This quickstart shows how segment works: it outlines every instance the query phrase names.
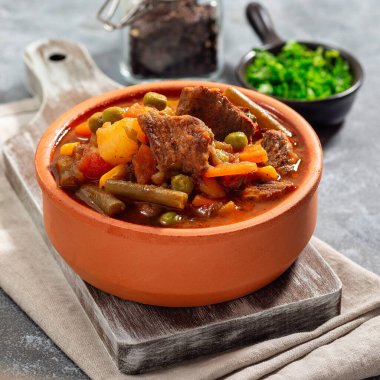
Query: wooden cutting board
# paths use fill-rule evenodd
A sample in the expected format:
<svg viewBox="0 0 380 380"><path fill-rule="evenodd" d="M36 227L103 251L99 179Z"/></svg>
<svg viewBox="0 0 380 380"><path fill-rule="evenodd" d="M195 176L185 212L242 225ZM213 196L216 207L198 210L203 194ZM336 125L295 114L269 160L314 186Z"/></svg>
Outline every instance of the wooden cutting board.
<svg viewBox="0 0 380 380"><path fill-rule="evenodd" d="M188 308L169 308L148 306L123 300L105 293L86 283L77 276L50 244L46 237L43 226L41 194L34 175L33 158L37 143L44 130L55 118L76 104L92 96L121 86L102 74L83 47L66 41L43 40L32 44L26 49L25 60L29 89L41 100L41 107L35 118L24 128L24 133L14 137L5 144L3 151L8 179L38 226L59 266L62 270L120 371L130 374L142 373L186 360L248 344L300 331L310 331L340 313L341 282L314 248L308 245L293 266L277 280L268 286L248 296L229 302L211 306Z"/></svg>

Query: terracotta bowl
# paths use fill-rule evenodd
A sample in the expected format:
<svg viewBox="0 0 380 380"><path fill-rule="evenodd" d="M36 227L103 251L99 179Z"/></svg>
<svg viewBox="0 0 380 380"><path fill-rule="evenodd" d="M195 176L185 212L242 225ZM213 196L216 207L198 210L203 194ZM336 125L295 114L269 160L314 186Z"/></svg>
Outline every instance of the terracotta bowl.
<svg viewBox="0 0 380 380"><path fill-rule="evenodd" d="M170 95L178 95L183 87L202 85L224 89L228 86L220 83L177 81L171 81L132 86L116 90L90 99L69 110L51 125L43 135L37 149L35 160L36 175L42 190L44 221L47 234L53 245L71 267L83 280L104 291L122 298L147 304L163 306L197 306L222 302L246 295L270 283L282 274L292 264L311 238L317 219L317 191L322 169L322 152L318 138L308 123L292 109L277 100L247 89L239 89L254 100L269 107L290 123L298 136L302 139L311 159L305 165L303 178L298 188L278 203L275 207L264 213L242 222L209 228L181 229L152 227L129 223L104 216L78 203L58 187L49 169L54 149L60 137L73 124L101 107L139 97L148 91L155 91Z"/></svg>

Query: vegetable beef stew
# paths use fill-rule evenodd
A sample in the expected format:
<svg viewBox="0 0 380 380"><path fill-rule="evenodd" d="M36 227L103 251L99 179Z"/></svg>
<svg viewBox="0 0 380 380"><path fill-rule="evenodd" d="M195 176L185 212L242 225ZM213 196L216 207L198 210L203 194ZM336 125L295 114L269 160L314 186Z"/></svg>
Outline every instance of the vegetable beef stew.
<svg viewBox="0 0 380 380"><path fill-rule="evenodd" d="M152 92L146 93L142 99L106 108L89 116L86 120L69 129L62 137L53 154L52 171L59 187L70 194L76 200L108 216L134 223L155 226L182 228L201 228L233 223L248 219L268 210L286 198L286 194L295 190L302 176L303 162L306 158L301 143L282 122L234 88L229 87L223 93L220 89L201 87L185 87L178 98L168 98L164 95Z"/></svg>

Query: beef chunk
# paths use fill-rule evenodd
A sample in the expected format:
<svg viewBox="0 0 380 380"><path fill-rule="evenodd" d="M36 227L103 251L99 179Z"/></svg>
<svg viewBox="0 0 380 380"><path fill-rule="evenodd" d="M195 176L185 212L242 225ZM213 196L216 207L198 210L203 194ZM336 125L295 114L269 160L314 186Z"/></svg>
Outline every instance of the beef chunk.
<svg viewBox="0 0 380 380"><path fill-rule="evenodd" d="M267 165L271 165L278 168L296 163L299 157L294 153L292 144L284 133L280 131L274 130L267 130L263 135L262 143L261 144L266 151L268 155L268 160Z"/></svg>
<svg viewBox="0 0 380 380"><path fill-rule="evenodd" d="M251 185L245 188L241 194L241 200L252 200L257 201L268 200L276 198L296 188L295 187L292 182L284 180L282 181L273 181Z"/></svg>
<svg viewBox="0 0 380 380"><path fill-rule="evenodd" d="M191 116L169 116L162 113L152 111L139 116L138 120L143 130L149 139L150 147L161 171L168 173L182 172L194 175L198 175L209 166L208 162L213 140L213 135L211 130L200 120Z"/></svg>
<svg viewBox="0 0 380 380"><path fill-rule="evenodd" d="M77 162L74 156L59 156L54 167L53 171L56 177L59 186L63 188L68 189L74 190L80 186L84 181L84 177L77 167Z"/></svg>
<svg viewBox="0 0 380 380"><path fill-rule="evenodd" d="M182 90L177 109L177 115L192 115L202 120L213 132L217 140L223 140L230 132L242 131L250 138L254 133L258 125L238 107L234 105L218 90L211 90L205 87L199 87L186 87Z"/></svg>

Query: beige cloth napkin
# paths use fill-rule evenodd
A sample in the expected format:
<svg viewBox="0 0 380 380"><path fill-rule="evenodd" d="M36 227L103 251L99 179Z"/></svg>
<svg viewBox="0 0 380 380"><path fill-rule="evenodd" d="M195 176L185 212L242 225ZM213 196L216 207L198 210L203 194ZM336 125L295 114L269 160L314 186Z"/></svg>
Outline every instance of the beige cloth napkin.
<svg viewBox="0 0 380 380"><path fill-rule="evenodd" d="M343 284L342 313L312 332L299 333L238 349L210 357L206 357L159 371L137 376L129 376L120 374L96 333L93 327L42 240L28 215L7 182L0 167L0 285L12 298L82 370L93 379L216 379L221 377L231 379L359 379L380 374L380 278L352 262L318 239L313 238L312 243L339 276ZM12 132L18 131L19 125L15 120L8 120L6 131L0 119L0 142Z"/></svg>

